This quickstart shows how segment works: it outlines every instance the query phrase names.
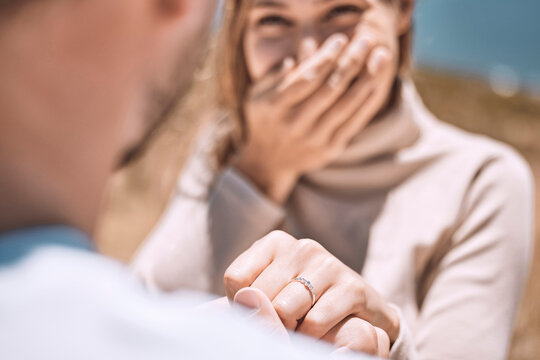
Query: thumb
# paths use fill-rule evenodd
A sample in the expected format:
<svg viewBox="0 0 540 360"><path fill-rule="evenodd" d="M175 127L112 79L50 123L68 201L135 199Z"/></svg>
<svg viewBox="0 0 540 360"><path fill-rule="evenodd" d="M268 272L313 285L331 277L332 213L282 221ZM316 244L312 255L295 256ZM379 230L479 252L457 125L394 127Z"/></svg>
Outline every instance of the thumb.
<svg viewBox="0 0 540 360"><path fill-rule="evenodd" d="M204 303L196 307L197 310L228 310L230 309L230 305L228 301L227 297L222 297L206 303Z"/></svg>
<svg viewBox="0 0 540 360"><path fill-rule="evenodd" d="M249 288L244 288L238 291L234 298L235 303L249 308L256 311L250 317L255 317L260 320L263 326L271 332L281 337L289 338L288 332L282 322L274 308L272 303L268 297L259 289L248 287Z"/></svg>

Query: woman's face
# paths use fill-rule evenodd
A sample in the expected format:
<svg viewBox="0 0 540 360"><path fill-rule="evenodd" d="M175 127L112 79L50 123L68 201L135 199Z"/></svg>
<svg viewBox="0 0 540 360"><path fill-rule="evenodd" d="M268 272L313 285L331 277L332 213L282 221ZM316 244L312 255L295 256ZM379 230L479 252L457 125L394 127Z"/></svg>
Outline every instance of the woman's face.
<svg viewBox="0 0 540 360"><path fill-rule="evenodd" d="M378 45L388 47L396 64L396 73L399 54L398 37L406 31L410 22L409 13L405 14L400 6L395 5L395 1L377 0L253 0L253 4L249 12L244 38L244 51L249 74L252 80L256 81L270 71L279 67L283 60L288 57L298 59L300 51L310 43L319 46L331 35L337 33L343 33L351 37L359 25L359 31L367 33Z"/></svg>

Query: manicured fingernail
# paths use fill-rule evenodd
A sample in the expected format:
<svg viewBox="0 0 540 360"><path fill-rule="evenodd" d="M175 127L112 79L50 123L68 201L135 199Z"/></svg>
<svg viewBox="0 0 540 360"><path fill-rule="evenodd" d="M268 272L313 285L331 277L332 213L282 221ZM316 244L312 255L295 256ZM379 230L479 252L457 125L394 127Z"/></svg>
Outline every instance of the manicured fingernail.
<svg viewBox="0 0 540 360"><path fill-rule="evenodd" d="M248 290L242 289L235 295L234 300L235 303L242 305L249 308L253 310L253 314L259 311L261 307L261 302L259 298L256 293L253 292Z"/></svg>
<svg viewBox="0 0 540 360"><path fill-rule="evenodd" d="M382 47L379 47L374 50L370 59L367 66L368 71L372 76L377 74L390 59L390 53L387 49Z"/></svg>

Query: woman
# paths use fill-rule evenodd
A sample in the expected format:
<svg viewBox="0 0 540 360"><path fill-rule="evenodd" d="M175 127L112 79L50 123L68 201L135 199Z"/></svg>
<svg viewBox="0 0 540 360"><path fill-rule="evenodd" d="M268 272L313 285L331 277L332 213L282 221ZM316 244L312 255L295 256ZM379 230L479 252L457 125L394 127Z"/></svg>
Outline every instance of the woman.
<svg viewBox="0 0 540 360"><path fill-rule="evenodd" d="M226 113L204 135L178 183L178 190L166 214L135 260L135 270L149 285L170 291L185 286L222 292L222 275L234 259L226 274L226 292L231 298L242 286L256 286L270 297L286 327L321 338L353 316L387 332L391 343L391 357L402 359L505 359L515 316L526 276L532 235L532 182L528 168L517 154L502 144L442 124L425 109L407 76L413 0L270 0L232 1L227 1L220 78ZM277 232L254 244L254 240L277 228L300 238L312 238L321 244L289 238ZM179 282L191 273L191 283Z"/></svg>

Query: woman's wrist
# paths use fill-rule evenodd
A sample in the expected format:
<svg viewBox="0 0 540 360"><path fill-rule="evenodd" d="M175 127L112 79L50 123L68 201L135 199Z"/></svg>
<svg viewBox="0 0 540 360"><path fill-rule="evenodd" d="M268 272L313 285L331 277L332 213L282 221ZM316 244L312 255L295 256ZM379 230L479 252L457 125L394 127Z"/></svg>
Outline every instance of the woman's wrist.
<svg viewBox="0 0 540 360"><path fill-rule="evenodd" d="M271 169L259 159L256 159L242 152L232 161L232 166L243 175L247 177L251 182L273 202L279 205L284 204L292 191L298 180L299 176L293 173L282 172Z"/></svg>

